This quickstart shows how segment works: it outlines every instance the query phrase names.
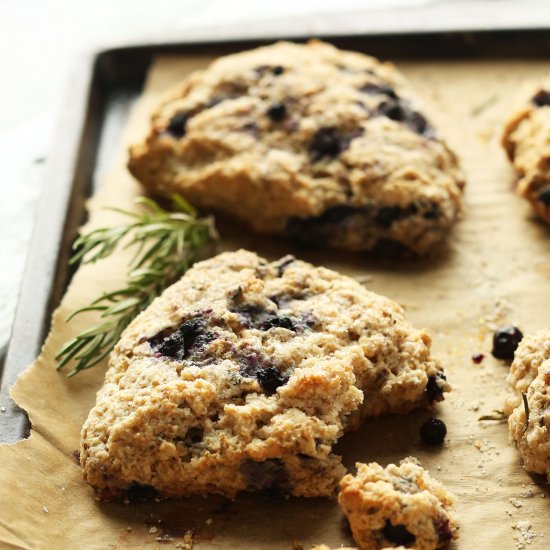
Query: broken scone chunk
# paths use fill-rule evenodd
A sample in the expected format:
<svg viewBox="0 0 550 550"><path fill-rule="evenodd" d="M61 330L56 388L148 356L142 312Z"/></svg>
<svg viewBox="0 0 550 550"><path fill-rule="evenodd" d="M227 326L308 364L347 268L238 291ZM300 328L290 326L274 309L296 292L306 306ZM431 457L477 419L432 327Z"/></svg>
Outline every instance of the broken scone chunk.
<svg viewBox="0 0 550 550"><path fill-rule="evenodd" d="M525 468L530 472L546 475L550 481L550 398L549 394L550 382L550 326L523 339L517 348L508 378L508 382L513 392L505 406L505 411L509 416L509 429L522 457Z"/></svg>
<svg viewBox="0 0 550 550"><path fill-rule="evenodd" d="M377 463L357 464L358 471L356 475L346 475L340 482L341 491L339 495L339 501L343 511L349 522L355 541L361 550L375 550L402 547L418 550L432 550L443 547L452 540L458 538L458 526L456 518L451 510L453 499L441 483L432 478L413 458L402 460L399 466L391 464L384 468Z"/></svg>
<svg viewBox="0 0 550 550"><path fill-rule="evenodd" d="M84 426L81 441L81 462L86 480L105 498L116 496L137 485L155 489L161 496L174 497L198 493L218 493L233 497L238 491L276 487L297 496L332 496L345 470L338 456L331 453L332 447L345 431L357 426L362 417L390 413L402 413L440 401L449 387L439 363L430 356L430 336L412 327L405 319L400 305L369 291L349 277L287 257L271 263L248 251L225 253L195 265L181 280L169 288L127 327L112 355L105 383Z"/></svg>
<svg viewBox="0 0 550 550"><path fill-rule="evenodd" d="M530 92L529 97L525 104L508 122L505 129L502 142L508 155L520 177L517 189L518 193L527 199L541 218L550 223L550 80L543 85L536 88Z"/></svg>
<svg viewBox="0 0 550 550"><path fill-rule="evenodd" d="M318 40L302 44L283 42L219 58L203 70L189 75L154 112L146 141L131 147L128 166L132 174L152 193L179 193L199 208L222 212L259 232L280 234L302 244L392 255L402 251L429 254L443 241L462 212L463 176L456 158L426 116L408 82L393 65L359 53L339 50Z"/></svg>

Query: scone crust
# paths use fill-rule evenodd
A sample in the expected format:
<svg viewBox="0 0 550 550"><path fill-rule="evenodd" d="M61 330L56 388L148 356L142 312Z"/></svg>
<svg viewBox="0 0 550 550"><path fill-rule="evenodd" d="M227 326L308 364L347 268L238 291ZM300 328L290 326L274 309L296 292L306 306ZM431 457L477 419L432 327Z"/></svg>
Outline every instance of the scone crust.
<svg viewBox="0 0 550 550"><path fill-rule="evenodd" d="M529 92L529 96L524 102L519 110L510 118L505 127L502 142L507 154L519 176L517 187L517 192L531 203L535 211L539 217L550 223L550 80L543 85L532 88ZM548 103L537 104L537 98L544 97L548 93Z"/></svg>
<svg viewBox="0 0 550 550"><path fill-rule="evenodd" d="M384 548L394 548L413 547L417 550L432 550L443 547L452 540L458 538L458 522L452 510L454 498L441 483L431 477L427 471L422 468L414 458L402 460L399 466L391 464L384 468L376 463L363 464L357 463L357 475L345 475L340 484L339 503L350 524L354 539L361 550L380 550ZM386 529L390 526L404 528L415 538L413 543L404 542L404 546L400 546L400 542L389 540Z"/></svg>
<svg viewBox="0 0 550 550"><path fill-rule="evenodd" d="M112 355L106 379L81 433L81 462L86 480L105 498L117 496L136 484L152 487L164 496L181 496L196 493L219 493L232 497L238 492L276 486L297 496L331 496L345 471L338 457L330 452L333 445L345 430L356 428L363 416L407 412L415 407L430 406L449 388L439 363L430 356L430 337L423 331L414 329L404 318L402 308L390 300L369 291L349 277L287 257L272 264L248 251L224 253L194 266L181 280L168 289L128 326Z"/></svg>
<svg viewBox="0 0 550 550"><path fill-rule="evenodd" d="M446 234L460 214L463 177L455 157L417 108L418 102L403 76L392 65L361 54L340 50L316 40L302 45L285 42L220 58L203 71L195 72L173 91L153 115L151 129L146 141L130 148L129 170L152 192L179 192L200 208L221 211L262 232L283 234L307 244L338 247L353 250L371 250L388 246L388 240L416 253L428 253ZM174 136L174 120L180 123ZM280 114L273 120L272 110Z"/></svg>
<svg viewBox="0 0 550 550"><path fill-rule="evenodd" d="M505 405L505 411L509 416L508 420L510 433L517 446L523 460L524 467L531 472L546 475L550 481L550 397L548 393L550 382L550 326L524 338L516 351L508 378L511 394ZM529 419L526 427L526 413L522 395L525 395L529 413Z"/></svg>

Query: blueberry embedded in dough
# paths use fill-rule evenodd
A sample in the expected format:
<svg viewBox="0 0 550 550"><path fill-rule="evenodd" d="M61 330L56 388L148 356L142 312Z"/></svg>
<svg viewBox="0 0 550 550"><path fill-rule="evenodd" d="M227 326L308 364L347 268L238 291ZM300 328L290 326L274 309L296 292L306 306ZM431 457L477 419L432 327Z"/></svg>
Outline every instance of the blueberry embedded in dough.
<svg viewBox="0 0 550 550"><path fill-rule="evenodd" d="M541 89L534 95L532 99L532 103L538 107L549 106L550 106L550 91L543 89Z"/></svg>

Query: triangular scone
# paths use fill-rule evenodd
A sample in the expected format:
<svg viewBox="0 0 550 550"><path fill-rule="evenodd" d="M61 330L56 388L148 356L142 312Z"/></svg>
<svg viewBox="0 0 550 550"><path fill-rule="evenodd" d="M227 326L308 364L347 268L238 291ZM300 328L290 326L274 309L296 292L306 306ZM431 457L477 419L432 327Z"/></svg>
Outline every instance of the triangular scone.
<svg viewBox="0 0 550 550"><path fill-rule="evenodd" d="M507 380L511 390L511 394L505 404L504 412L508 415L509 431L519 450L526 470L533 473L546 475L550 482L550 397L549 393L550 385L550 326L525 337L520 343L514 355L514 359Z"/></svg>
<svg viewBox="0 0 550 550"><path fill-rule="evenodd" d="M528 96L524 100L519 111L510 118L505 127L502 142L507 154L519 176L517 188L518 194L526 198L532 205L539 217L550 223L550 78L545 83L528 89Z"/></svg>
<svg viewBox="0 0 550 550"><path fill-rule="evenodd" d="M199 208L221 211L260 232L279 233L302 243L359 251L369 250L385 254L405 249L420 254L428 253L442 240L461 213L463 177L455 157L421 111L407 81L393 65L359 53L339 50L318 40L303 44L284 42L220 58L203 71L191 74L155 111L147 140L130 148L129 171L152 192L178 192Z"/></svg>
<svg viewBox="0 0 550 550"><path fill-rule="evenodd" d="M338 457L330 451L344 431L357 425L360 417L392 412L401 413L439 401L449 388L438 362L430 357L430 338L425 332L413 329L404 318L401 306L384 297L368 291L352 278L287 257L271 264L253 253L242 251L221 254L194 266L181 280L168 289L128 326L112 355L106 381L83 428L80 455L85 478L103 498L116 496L136 485L151 487L164 496L174 497L196 493L219 493L232 497L238 492L276 486L294 495L309 496L331 495L345 471Z"/></svg>

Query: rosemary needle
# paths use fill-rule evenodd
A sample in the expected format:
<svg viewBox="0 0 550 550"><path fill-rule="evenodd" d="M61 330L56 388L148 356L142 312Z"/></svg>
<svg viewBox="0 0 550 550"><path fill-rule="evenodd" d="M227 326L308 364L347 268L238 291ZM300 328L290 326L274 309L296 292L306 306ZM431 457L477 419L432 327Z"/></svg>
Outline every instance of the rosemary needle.
<svg viewBox="0 0 550 550"><path fill-rule="evenodd" d="M523 434L525 434L528 428L530 412L526 393L522 393L522 398L524 407L525 415L525 424L523 432Z"/></svg>
<svg viewBox="0 0 550 550"><path fill-rule="evenodd" d="M58 370L72 362L73 368L67 376L72 376L83 370L94 366L107 356L119 339L124 329L138 313L142 311L168 286L180 278L191 265L204 256L207 246L217 239L217 235L212 218L199 218L193 207L180 196L174 194L171 198L171 208L167 211L151 198L139 197L136 202L142 206L141 212L132 212L115 208L111 209L131 218L129 223L116 226L96 229L79 237L73 245L74 253L69 263L92 263L109 256L120 246L123 239L128 238L125 248L135 247L136 251L130 265L126 286L104 294L89 304L73 312L67 320L86 311L100 311L100 321L64 344L56 356Z"/></svg>

